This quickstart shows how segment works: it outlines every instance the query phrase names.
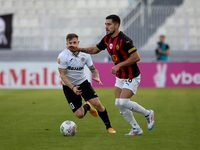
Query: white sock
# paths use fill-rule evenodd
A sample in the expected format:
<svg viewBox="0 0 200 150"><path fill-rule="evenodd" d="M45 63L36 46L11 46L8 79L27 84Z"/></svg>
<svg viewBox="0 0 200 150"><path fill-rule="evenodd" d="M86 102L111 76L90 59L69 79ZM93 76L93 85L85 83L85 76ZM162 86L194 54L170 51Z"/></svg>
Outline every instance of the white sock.
<svg viewBox="0 0 200 150"><path fill-rule="evenodd" d="M145 109L145 108L138 104L138 103L131 101L129 100L131 99L120 98L119 101L120 105L121 105L130 110L136 112L141 113L145 116L149 115L150 111Z"/></svg>
<svg viewBox="0 0 200 150"><path fill-rule="evenodd" d="M119 104L119 99L116 99L115 104L118 108L121 114L126 120L126 121L130 123L133 128L140 128L140 127L134 117L132 111L131 111L128 109L127 109Z"/></svg>

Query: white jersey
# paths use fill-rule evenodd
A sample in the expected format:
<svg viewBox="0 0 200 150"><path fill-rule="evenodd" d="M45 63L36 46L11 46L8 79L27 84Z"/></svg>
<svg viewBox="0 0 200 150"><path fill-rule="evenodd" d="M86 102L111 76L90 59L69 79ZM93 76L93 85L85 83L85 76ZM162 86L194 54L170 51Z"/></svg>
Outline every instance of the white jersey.
<svg viewBox="0 0 200 150"><path fill-rule="evenodd" d="M58 68L62 69L66 69L66 76L70 82L71 83L74 85L79 85L85 81L86 80L86 76L84 72L84 66L87 65L87 67L91 67L93 64L92 60L90 55L85 53L79 52L78 55L74 55L71 51L66 48L66 49L61 52L58 57L58 65L57 63ZM64 81L63 84L65 84Z"/></svg>

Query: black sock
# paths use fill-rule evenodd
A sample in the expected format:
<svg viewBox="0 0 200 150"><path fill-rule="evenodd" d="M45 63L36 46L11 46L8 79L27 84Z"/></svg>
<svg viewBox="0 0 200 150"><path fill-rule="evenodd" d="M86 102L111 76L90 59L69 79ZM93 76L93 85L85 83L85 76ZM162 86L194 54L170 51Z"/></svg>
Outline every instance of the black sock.
<svg viewBox="0 0 200 150"><path fill-rule="evenodd" d="M86 103L83 107L85 111L84 113L84 117L89 109L90 111L90 106L87 104Z"/></svg>
<svg viewBox="0 0 200 150"><path fill-rule="evenodd" d="M111 126L109 118L107 114L106 108L105 111L101 112L98 111L98 113L100 117L104 123L106 127L106 129L110 128Z"/></svg>

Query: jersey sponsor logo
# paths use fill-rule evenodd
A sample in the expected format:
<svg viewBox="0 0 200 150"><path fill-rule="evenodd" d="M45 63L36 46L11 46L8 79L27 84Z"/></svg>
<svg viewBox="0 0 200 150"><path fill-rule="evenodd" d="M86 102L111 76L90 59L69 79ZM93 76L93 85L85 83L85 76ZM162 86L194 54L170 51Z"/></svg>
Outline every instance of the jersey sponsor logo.
<svg viewBox="0 0 200 150"><path fill-rule="evenodd" d="M85 60L84 56L83 58L82 56L81 61L84 62Z"/></svg>
<svg viewBox="0 0 200 150"><path fill-rule="evenodd" d="M137 49L134 47L132 48L129 50L128 49L128 53L130 53L135 50Z"/></svg>
<svg viewBox="0 0 200 150"><path fill-rule="evenodd" d="M114 63L117 63L117 59L118 60L116 56L114 55L112 55L112 59Z"/></svg>
<svg viewBox="0 0 200 150"><path fill-rule="evenodd" d="M117 44L115 48L117 49L115 50L119 50L119 44Z"/></svg>
<svg viewBox="0 0 200 150"><path fill-rule="evenodd" d="M68 66L67 69L70 70L81 70L85 68L83 67L74 67Z"/></svg>
<svg viewBox="0 0 200 150"><path fill-rule="evenodd" d="M60 64L60 58L58 58L57 62Z"/></svg>
<svg viewBox="0 0 200 150"><path fill-rule="evenodd" d="M111 50L113 48L113 44L111 42L109 46L110 48Z"/></svg>

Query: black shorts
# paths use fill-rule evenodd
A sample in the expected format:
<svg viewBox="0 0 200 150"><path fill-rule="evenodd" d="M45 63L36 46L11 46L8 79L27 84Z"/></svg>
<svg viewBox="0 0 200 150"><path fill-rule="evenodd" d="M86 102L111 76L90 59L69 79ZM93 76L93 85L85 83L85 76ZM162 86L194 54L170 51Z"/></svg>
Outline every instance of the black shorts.
<svg viewBox="0 0 200 150"><path fill-rule="evenodd" d="M82 84L78 85L80 86L79 89L82 90L82 95L80 96L79 94L79 96L74 93L68 86L64 85L63 86L63 91L68 102L73 112L74 112L82 106L82 96L86 102L87 101L93 98L94 98L98 97L96 93L91 85L88 81L89 80L85 80Z"/></svg>

